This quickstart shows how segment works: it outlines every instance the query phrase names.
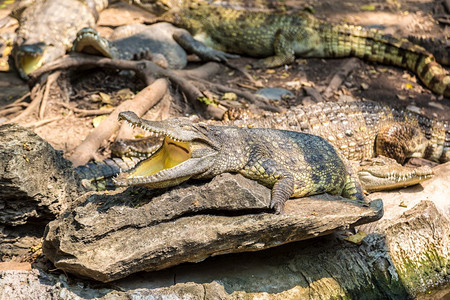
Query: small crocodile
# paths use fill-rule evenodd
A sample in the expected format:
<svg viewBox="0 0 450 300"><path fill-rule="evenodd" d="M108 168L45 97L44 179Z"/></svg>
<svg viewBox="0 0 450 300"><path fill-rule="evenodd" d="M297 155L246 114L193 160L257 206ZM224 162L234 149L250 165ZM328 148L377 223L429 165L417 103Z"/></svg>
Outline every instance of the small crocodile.
<svg viewBox="0 0 450 300"><path fill-rule="evenodd" d="M139 118L132 112L121 112L119 118L127 121L130 125L140 127L154 134L165 136L163 144L151 157L141 162L133 169L128 172L119 174L114 180L118 186L140 185L153 188L161 188L173 186L192 178L198 179L210 178L225 172L235 172L272 188L272 197L270 207L275 209L275 213L282 213L285 202L291 197L302 197L326 192L355 200L365 200L362 188L353 173L352 169L330 143L321 137L299 132L262 128L241 128L233 126L220 126L203 123L192 123L188 118L173 119L161 121L149 121Z"/></svg>
<svg viewBox="0 0 450 300"><path fill-rule="evenodd" d="M19 7L13 11L13 16L19 20L19 26L13 47L12 54L17 71L22 78L27 79L29 74L40 67L44 64L63 56L70 49L78 31L84 27L89 26L94 26L98 18L98 13L108 6L108 0L66 0L62 1L56 0L36 0L28 6L21 7L19 2Z"/></svg>
<svg viewBox="0 0 450 300"><path fill-rule="evenodd" d="M308 133L321 136L326 139L347 159L352 162L355 170L364 189L368 191L385 190L412 185L431 177L433 171L427 166L416 168L405 167L401 165L410 157L420 157L442 163L450 161L450 132L448 122L437 121L411 112L370 101L350 101L334 103L319 103L314 105L293 107L285 113L273 113L267 112L260 116L254 116L248 113L246 119L211 123L217 125L233 125L243 127L257 127L281 129ZM143 139L133 142L130 150L148 155L152 155L156 148L150 146L161 142ZM122 156L128 151L126 143L121 142L117 152ZM132 166L122 170L129 170Z"/></svg>
<svg viewBox="0 0 450 300"><path fill-rule="evenodd" d="M165 21L188 30L193 36L183 35L176 38L177 42L183 45L183 48L195 47L194 42L200 41L213 48L226 52L264 58L254 65L260 67L275 67L292 63L296 57L308 57L330 58L354 56L369 61L402 67L414 72L420 79L424 85L437 94L450 98L450 76L444 68L436 62L433 55L420 46L414 44L405 39L398 38L384 34L375 29L366 29L359 26L345 25L335 25L319 20L307 12L303 12L293 15L274 13L237 10L211 5L209 1L199 0L184 1L172 0L134 0L133 3L159 16L155 21Z"/></svg>

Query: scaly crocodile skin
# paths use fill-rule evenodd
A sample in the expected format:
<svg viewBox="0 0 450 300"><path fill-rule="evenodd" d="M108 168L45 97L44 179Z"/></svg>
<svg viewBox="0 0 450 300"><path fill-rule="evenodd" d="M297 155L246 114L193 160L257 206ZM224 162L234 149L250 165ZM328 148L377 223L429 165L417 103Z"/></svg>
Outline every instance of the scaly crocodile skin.
<svg viewBox="0 0 450 300"><path fill-rule="evenodd" d="M262 67L274 67L292 63L296 57L311 57L328 58L352 56L375 62L402 67L414 72L427 87L437 94L450 98L450 76L444 68L436 62L433 55L420 46L414 44L407 40L384 34L374 29L365 29L359 26L347 25L334 25L317 19L309 13L303 12L293 15L263 12L254 12L246 10L237 10L211 5L209 1L199 0L184 1L172 0L155 1L151 0L136 0L132 2L156 14L160 14L159 20L170 22L186 29L198 40L213 48L226 52L264 58L255 66ZM186 49L188 45L193 43L192 39L184 35L173 37ZM196 45L191 50L195 52Z"/></svg>
<svg viewBox="0 0 450 300"><path fill-rule="evenodd" d="M162 188L176 185L190 178L198 179L210 178L225 172L236 172L272 188L271 206L278 213L282 213L285 201L291 197L300 197L328 192L332 194L341 195L350 199L364 200L362 189L351 168L331 144L319 136L297 132L264 128L241 128L233 126L218 126L201 123L193 123L187 119L175 119L160 121L149 121L141 119L131 112L122 112L118 116L133 126L138 126L148 131L165 137L163 145L149 158L139 163L136 168L121 174L114 180L118 186L141 185L153 188Z"/></svg>

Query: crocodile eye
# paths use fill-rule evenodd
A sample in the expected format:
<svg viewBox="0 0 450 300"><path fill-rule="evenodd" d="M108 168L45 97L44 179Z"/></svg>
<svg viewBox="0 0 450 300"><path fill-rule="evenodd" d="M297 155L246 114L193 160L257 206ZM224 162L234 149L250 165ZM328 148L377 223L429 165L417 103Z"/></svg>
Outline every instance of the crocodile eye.
<svg viewBox="0 0 450 300"><path fill-rule="evenodd" d="M207 124L203 122L199 122L198 125L200 127L205 129L209 129L208 128Z"/></svg>

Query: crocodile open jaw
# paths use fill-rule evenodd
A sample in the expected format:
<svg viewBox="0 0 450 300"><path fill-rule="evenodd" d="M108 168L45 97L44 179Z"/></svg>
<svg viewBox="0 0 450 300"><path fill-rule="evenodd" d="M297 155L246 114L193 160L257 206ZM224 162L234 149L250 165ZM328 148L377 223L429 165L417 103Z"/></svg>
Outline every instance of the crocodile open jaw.
<svg viewBox="0 0 450 300"><path fill-rule="evenodd" d="M149 158L142 161L134 168L128 172L120 174L114 181L119 186L142 185L144 186L158 188L176 185L206 170L212 164L208 161L209 156L192 158L193 150L202 149L204 153L208 153L212 150L210 145L199 140L200 136L192 135L184 139L179 136L184 134L181 126L178 130L181 131L181 135L176 134L176 130L168 130L161 126L156 126L162 122L154 122L154 126L150 121L146 121L139 118L132 112L124 112L119 115L119 119L125 120L131 127L139 127L150 133L151 135L164 136L164 140L162 144Z"/></svg>

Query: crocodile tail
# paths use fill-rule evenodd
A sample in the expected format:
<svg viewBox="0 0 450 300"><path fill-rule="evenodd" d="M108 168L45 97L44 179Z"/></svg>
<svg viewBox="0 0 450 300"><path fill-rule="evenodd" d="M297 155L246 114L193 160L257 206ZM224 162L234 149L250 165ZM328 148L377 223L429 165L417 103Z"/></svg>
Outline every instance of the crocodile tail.
<svg viewBox="0 0 450 300"><path fill-rule="evenodd" d="M438 63L442 65L449 66L450 64L450 39L429 38L419 37L410 35L406 38L411 42L421 46L431 53L432 53Z"/></svg>
<svg viewBox="0 0 450 300"><path fill-rule="evenodd" d="M132 158L128 158L117 158L107 159L103 161L99 161L91 162L86 165L79 166L74 169L76 173L81 181L81 183L86 189L100 191L116 189L114 183L112 179L116 176L122 172L126 172L136 166L141 159L133 157Z"/></svg>
<svg viewBox="0 0 450 300"><path fill-rule="evenodd" d="M396 38L390 35L382 34L378 30L370 29L366 29L359 26L347 25L332 25L324 23L320 23L318 28L321 35L321 39L324 45L323 53L328 57L340 57L353 56L370 61L384 64L397 66L408 69L416 74L425 86L437 94L450 98L450 76L447 72L441 65L437 63L433 55L419 45L414 44L407 40Z"/></svg>

